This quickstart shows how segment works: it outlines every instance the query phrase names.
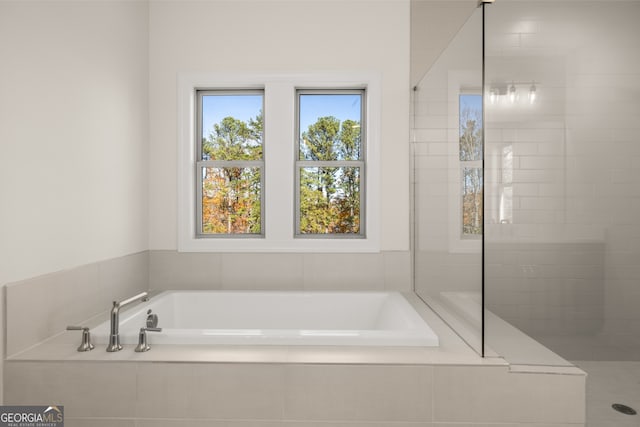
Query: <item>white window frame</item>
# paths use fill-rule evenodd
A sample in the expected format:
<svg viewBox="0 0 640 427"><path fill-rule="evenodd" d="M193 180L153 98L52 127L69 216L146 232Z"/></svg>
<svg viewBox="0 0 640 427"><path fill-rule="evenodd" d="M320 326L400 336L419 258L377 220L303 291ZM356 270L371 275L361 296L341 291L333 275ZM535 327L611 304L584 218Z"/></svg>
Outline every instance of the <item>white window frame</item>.
<svg viewBox="0 0 640 427"><path fill-rule="evenodd" d="M475 240L482 239L482 234L464 234L464 192L462 191L464 183L464 169L479 169L483 174L483 184L484 182L484 173L482 165L483 163L482 159L476 160L461 160L459 155L460 151L459 142L458 145L458 156L460 179L460 202L459 223L459 232L462 240ZM482 96L482 91L478 88L461 88L458 97L458 123L460 123L460 98L465 95ZM460 133L460 124L457 129Z"/></svg>
<svg viewBox="0 0 640 427"><path fill-rule="evenodd" d="M466 166L473 167L469 162L460 161L459 132L459 122L460 102L459 98L461 94L482 94L481 88L482 82L478 80L478 74L476 70L464 71L450 71L448 77L449 124L448 129L448 178L449 186L448 190L449 206L449 212L456 217L449 220L449 253L479 253L482 249L482 236L475 238L471 236L463 236L462 232L463 228L462 183L462 169L468 162ZM480 160L480 168L482 164Z"/></svg>
<svg viewBox="0 0 640 427"><path fill-rule="evenodd" d="M178 103L177 208L178 252L380 252L380 161L381 77L379 72L350 72L343 73L308 74L236 73L179 73L178 78L177 99ZM295 97L297 88L338 89L362 88L366 90L366 146L367 172L363 188L366 188L365 206L361 209L366 212L366 237L357 239L330 238L320 239L308 239L295 236L295 192L296 126ZM232 236L214 238L197 238L196 145L196 90L253 89L264 90L264 133L263 148L264 168L263 209L264 221L263 236L236 238Z"/></svg>

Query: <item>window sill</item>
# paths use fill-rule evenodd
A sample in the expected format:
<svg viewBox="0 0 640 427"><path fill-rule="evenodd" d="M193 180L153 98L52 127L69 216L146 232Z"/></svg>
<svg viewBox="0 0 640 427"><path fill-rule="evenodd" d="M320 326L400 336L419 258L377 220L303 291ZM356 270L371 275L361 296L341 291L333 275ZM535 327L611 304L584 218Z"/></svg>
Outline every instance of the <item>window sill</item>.
<svg viewBox="0 0 640 427"><path fill-rule="evenodd" d="M342 238L338 237L329 239L320 239L316 238L306 239L294 239L278 241L262 238L218 238L184 239L179 242L178 252L240 252L253 253L257 252L272 253L375 253L380 252L380 246L378 241L371 239Z"/></svg>

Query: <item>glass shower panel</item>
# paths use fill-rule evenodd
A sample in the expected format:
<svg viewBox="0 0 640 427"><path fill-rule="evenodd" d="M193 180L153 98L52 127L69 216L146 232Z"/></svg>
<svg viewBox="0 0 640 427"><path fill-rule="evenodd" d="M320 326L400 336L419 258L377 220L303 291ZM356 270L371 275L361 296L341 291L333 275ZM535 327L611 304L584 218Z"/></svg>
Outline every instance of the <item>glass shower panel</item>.
<svg viewBox="0 0 640 427"><path fill-rule="evenodd" d="M477 8L414 90L414 115L412 153L413 164L414 252L414 284L416 293L455 329L478 353L482 354L482 242L483 184L482 161L483 128L482 77L482 8Z"/></svg>
<svg viewBox="0 0 640 427"><path fill-rule="evenodd" d="M521 350L527 347L502 341L503 327L515 327L568 360L640 360L640 167L640 3L620 1L496 2L485 11L485 179L485 304L497 323L486 322L487 344L513 363L540 364L563 363L551 354L539 356Z"/></svg>

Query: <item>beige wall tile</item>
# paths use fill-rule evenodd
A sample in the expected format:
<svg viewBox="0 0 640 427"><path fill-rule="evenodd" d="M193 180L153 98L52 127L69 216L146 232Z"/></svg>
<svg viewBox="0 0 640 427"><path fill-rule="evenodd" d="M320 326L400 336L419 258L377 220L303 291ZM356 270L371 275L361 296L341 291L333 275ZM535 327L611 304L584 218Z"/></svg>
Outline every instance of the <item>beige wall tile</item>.
<svg viewBox="0 0 640 427"><path fill-rule="evenodd" d="M222 283L224 289L273 290L303 290L303 254L277 253L273 254L267 253L227 253L222 255Z"/></svg>
<svg viewBox="0 0 640 427"><path fill-rule="evenodd" d="M139 365L137 390L138 396L137 413L140 418L202 418L225 419L260 419L273 420L282 418L283 397L282 384L282 366L266 364L192 364L184 363L156 365L143 363Z"/></svg>
<svg viewBox="0 0 640 427"><path fill-rule="evenodd" d="M371 254L304 254L304 284L305 290L382 290L384 286L384 261L381 253Z"/></svg>
<svg viewBox="0 0 640 427"><path fill-rule="evenodd" d="M87 417L96 418L102 417L131 418L135 417L136 385L136 367L134 363L58 362L21 362L11 361L5 363L4 380L5 397L4 405L59 404L65 406L65 416L71 418Z"/></svg>
<svg viewBox="0 0 640 427"><path fill-rule="evenodd" d="M94 263L80 268L50 274L8 285L6 289L7 307L7 354L10 355L27 348L62 330L69 324L77 323L96 313L97 305L89 296L92 290L98 289L98 268ZM106 300L105 309L109 306Z"/></svg>
<svg viewBox="0 0 640 427"><path fill-rule="evenodd" d="M432 367L416 366L391 366L335 365L287 365L286 370L286 382L285 419L301 420L386 421L431 421L432 375Z"/></svg>
<svg viewBox="0 0 640 427"><path fill-rule="evenodd" d="M144 252L87 265L26 280L8 285L6 290L7 304L7 354L12 355L64 330L69 325L76 325L102 312L107 312L110 308L113 300L127 297L144 290L148 289L148 254Z"/></svg>
<svg viewBox="0 0 640 427"><path fill-rule="evenodd" d="M112 301L125 299L138 293L149 289L149 255L148 250L140 253L134 254L128 256L111 259L98 263L100 294L106 294L105 305L101 297L99 302L100 308L106 311L110 309Z"/></svg>
<svg viewBox="0 0 640 427"><path fill-rule="evenodd" d="M384 289L390 291L396 291L407 292L412 290L411 252L407 251L388 251L382 253L384 261Z"/></svg>
<svg viewBox="0 0 640 427"><path fill-rule="evenodd" d="M585 376L575 375L531 374L522 374L510 373L507 368L485 367L439 366L434 368L434 401L433 405L434 421L443 422L480 422L581 423L585 422Z"/></svg>
<svg viewBox="0 0 640 427"><path fill-rule="evenodd" d="M150 288L156 290L172 290L191 289L195 290L208 289L218 289L222 287L221 281L222 255L215 253L181 253L173 251L152 250L149 254L149 280Z"/></svg>
<svg viewBox="0 0 640 427"><path fill-rule="evenodd" d="M204 420L182 419L139 419L137 422L136 427L284 427L281 421L246 420L214 420L208 419Z"/></svg>
<svg viewBox="0 0 640 427"><path fill-rule="evenodd" d="M136 427L137 425L135 419L124 419L102 418L71 418L65 417L64 424L65 422L65 427Z"/></svg>

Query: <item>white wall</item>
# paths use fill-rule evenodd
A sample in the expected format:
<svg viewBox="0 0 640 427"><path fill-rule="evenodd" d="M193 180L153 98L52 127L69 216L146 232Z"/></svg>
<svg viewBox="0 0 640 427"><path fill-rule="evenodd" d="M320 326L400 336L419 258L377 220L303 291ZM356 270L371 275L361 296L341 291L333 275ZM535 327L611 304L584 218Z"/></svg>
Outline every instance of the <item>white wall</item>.
<svg viewBox="0 0 640 427"><path fill-rule="evenodd" d="M148 246L147 227L148 63L147 59L148 11L146 2L48 2L0 1L0 171L0 286L20 280L145 250ZM78 282L75 291L86 292L96 283ZM4 354L4 340L0 340L0 354Z"/></svg>
<svg viewBox="0 0 640 427"><path fill-rule="evenodd" d="M40 2L2 1L0 5L0 150L0 285L18 280L147 249L147 172L148 116L147 75L148 8L146 2Z"/></svg>
<svg viewBox="0 0 640 427"><path fill-rule="evenodd" d="M382 73L381 174L381 249L385 251L409 251L408 131L409 101L409 2L404 0L376 1L247 1L164 1L150 3L150 227L150 250L173 250L177 249L176 234L177 192L176 156L177 150L176 107L177 74L181 72L307 72L376 71Z"/></svg>

